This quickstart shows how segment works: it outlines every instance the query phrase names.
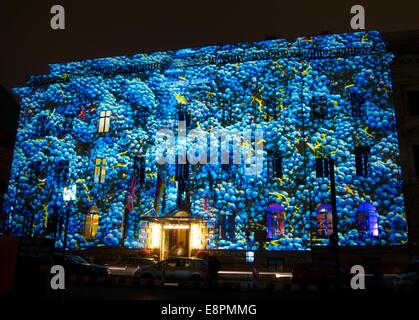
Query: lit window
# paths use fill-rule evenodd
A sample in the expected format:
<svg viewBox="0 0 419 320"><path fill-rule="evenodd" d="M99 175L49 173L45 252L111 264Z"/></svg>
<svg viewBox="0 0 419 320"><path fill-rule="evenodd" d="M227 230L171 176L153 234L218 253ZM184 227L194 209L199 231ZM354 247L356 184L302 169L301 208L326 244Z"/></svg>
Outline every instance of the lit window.
<svg viewBox="0 0 419 320"><path fill-rule="evenodd" d="M330 236L333 232L333 220L332 209L331 205L327 204L323 204L318 206L316 210L317 230L317 236L322 238L326 238Z"/></svg>
<svg viewBox="0 0 419 320"><path fill-rule="evenodd" d="M318 178L322 178L329 177L329 166L330 166L328 157L323 156L318 156L320 157L316 157L315 161L316 167L316 177Z"/></svg>
<svg viewBox="0 0 419 320"><path fill-rule="evenodd" d="M247 251L246 254L246 262L249 263L253 263L254 261L254 252L252 251Z"/></svg>
<svg viewBox="0 0 419 320"><path fill-rule="evenodd" d="M285 232L285 212L284 208L280 205L276 203L273 203L268 206L266 210L267 235L268 240L269 239L274 239L278 236L283 235Z"/></svg>
<svg viewBox="0 0 419 320"><path fill-rule="evenodd" d="M99 158L95 160L94 175L94 183L101 183L105 182L106 172L106 159L101 159Z"/></svg>
<svg viewBox="0 0 419 320"><path fill-rule="evenodd" d="M367 236L367 235L375 237L379 236L378 225L378 214L375 207L370 203L362 203L358 208L358 230L362 236Z"/></svg>
<svg viewBox="0 0 419 320"><path fill-rule="evenodd" d="M223 214L219 216L219 229L218 231L220 240L221 239L230 240L234 240L235 238L235 216L232 214Z"/></svg>
<svg viewBox="0 0 419 320"><path fill-rule="evenodd" d="M83 234L85 238L92 239L96 236L98 228L98 224L99 216L98 214L92 214L90 213L86 215L84 231Z"/></svg>
<svg viewBox="0 0 419 320"><path fill-rule="evenodd" d="M109 132L110 120L111 111L101 111L100 114L98 129L99 134L100 133Z"/></svg>
<svg viewBox="0 0 419 320"><path fill-rule="evenodd" d="M268 150L267 159L267 166L268 176L272 178L282 178L283 174L282 169L282 164L283 160L282 156L278 150L272 151L273 150Z"/></svg>
<svg viewBox="0 0 419 320"><path fill-rule="evenodd" d="M368 176L368 163L369 153L370 151L368 147L357 147L355 148L355 152L356 172L357 176L361 176L365 177Z"/></svg>
<svg viewBox="0 0 419 320"><path fill-rule="evenodd" d="M70 186L65 186L63 189L63 200L66 201L75 201L76 199L77 190L77 186L78 185L74 184Z"/></svg>

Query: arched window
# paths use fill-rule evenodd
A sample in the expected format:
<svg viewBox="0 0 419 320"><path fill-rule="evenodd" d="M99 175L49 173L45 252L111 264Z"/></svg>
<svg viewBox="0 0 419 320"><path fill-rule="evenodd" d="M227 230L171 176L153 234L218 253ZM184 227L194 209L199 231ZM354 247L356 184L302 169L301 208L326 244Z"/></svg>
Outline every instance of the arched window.
<svg viewBox="0 0 419 320"><path fill-rule="evenodd" d="M330 204L322 204L317 207L316 211L317 229L317 236L320 237L326 238L330 236L333 232L333 221L332 208Z"/></svg>
<svg viewBox="0 0 419 320"><path fill-rule="evenodd" d="M358 218L358 229L361 235L367 236L378 237L379 233L378 226L378 214L373 204L367 202L360 204L357 210Z"/></svg>
<svg viewBox="0 0 419 320"><path fill-rule="evenodd" d="M276 203L271 203L266 209L267 239L274 239L278 236L285 234L285 210L280 204Z"/></svg>
<svg viewBox="0 0 419 320"><path fill-rule="evenodd" d="M91 206L89 209L88 213L86 214L84 227L83 232L83 236L88 239L92 239L96 236L98 228L99 222L99 214L98 216L99 211L97 206Z"/></svg>

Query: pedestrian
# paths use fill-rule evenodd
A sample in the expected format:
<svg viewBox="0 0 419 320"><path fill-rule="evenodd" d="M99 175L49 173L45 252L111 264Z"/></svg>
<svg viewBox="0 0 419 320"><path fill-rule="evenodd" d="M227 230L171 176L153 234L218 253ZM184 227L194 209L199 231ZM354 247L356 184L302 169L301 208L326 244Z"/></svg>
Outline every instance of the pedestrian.
<svg viewBox="0 0 419 320"><path fill-rule="evenodd" d="M214 256L210 256L208 259L208 278L209 288L211 288L218 289L218 273L221 269L221 264L219 260Z"/></svg>
<svg viewBox="0 0 419 320"><path fill-rule="evenodd" d="M183 241L181 241L177 247L176 252L176 256L181 257L185 255L185 246Z"/></svg>
<svg viewBox="0 0 419 320"><path fill-rule="evenodd" d="M259 272L256 267L257 266L253 266L252 275L253 288L256 289L257 287L258 282L259 278Z"/></svg>

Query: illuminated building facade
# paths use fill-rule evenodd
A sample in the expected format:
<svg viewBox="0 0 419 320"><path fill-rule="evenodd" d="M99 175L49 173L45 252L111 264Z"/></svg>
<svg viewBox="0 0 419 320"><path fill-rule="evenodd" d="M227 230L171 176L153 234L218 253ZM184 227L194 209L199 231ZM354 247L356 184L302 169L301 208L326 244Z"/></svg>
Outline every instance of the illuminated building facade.
<svg viewBox="0 0 419 320"><path fill-rule="evenodd" d="M217 46L107 58L50 65L50 74L30 78L26 85L15 90L20 97L22 109L5 211L9 212L9 226L14 234L55 237L60 248L67 233L67 248L84 248L102 245L154 249L165 259L180 249L185 256L204 249L290 251L304 251L316 246L326 246L333 231L330 178L331 170L335 171L337 214L339 241L342 246L384 246L403 245L408 240L394 109L391 103L391 81L390 66L392 58L378 32L360 33L304 37L292 40L271 40L248 44ZM186 132L197 129L207 133L221 128L236 132L251 132L249 141L235 135L227 145L240 144L240 161L234 164L229 151L229 164L218 161L194 164L180 162L179 141L166 151L178 160L172 164L157 164L156 149L159 143L158 130L163 129L179 132L179 122L184 123ZM258 156L262 159L261 171L246 175L247 160ZM194 150L193 141L185 140L186 150ZM263 138L253 134L261 129Z"/></svg>

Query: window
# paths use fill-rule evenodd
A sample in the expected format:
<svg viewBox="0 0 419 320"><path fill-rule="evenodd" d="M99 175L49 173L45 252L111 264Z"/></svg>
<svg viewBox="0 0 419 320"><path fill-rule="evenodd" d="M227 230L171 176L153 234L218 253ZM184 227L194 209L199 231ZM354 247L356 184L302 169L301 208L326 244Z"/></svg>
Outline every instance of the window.
<svg viewBox="0 0 419 320"><path fill-rule="evenodd" d="M147 107L143 107L139 109L135 118L135 126L137 127L141 126L143 128L145 127L148 118L149 112Z"/></svg>
<svg viewBox="0 0 419 320"><path fill-rule="evenodd" d="M252 251L247 251L246 254L246 262L249 263L254 263L254 252Z"/></svg>
<svg viewBox="0 0 419 320"><path fill-rule="evenodd" d="M235 216L232 214L223 214L219 216L219 237L220 239L233 240L235 239Z"/></svg>
<svg viewBox="0 0 419 320"><path fill-rule="evenodd" d="M376 237L379 235L378 224L378 216L375 206L370 203L363 203L357 208L358 214L358 227L359 233L363 236L369 236Z"/></svg>
<svg viewBox="0 0 419 320"><path fill-rule="evenodd" d="M41 178L42 172L43 174L42 162L38 160L30 163L30 168L32 173L31 178L32 179L37 179Z"/></svg>
<svg viewBox="0 0 419 320"><path fill-rule="evenodd" d="M100 133L109 132L110 120L111 112L109 111L101 111L100 114L98 129L99 134Z"/></svg>
<svg viewBox="0 0 419 320"><path fill-rule="evenodd" d="M330 165L329 160L327 157L323 156L319 156L315 158L316 172L316 177L318 178L322 178L329 177L330 170Z"/></svg>
<svg viewBox="0 0 419 320"><path fill-rule="evenodd" d="M330 204L320 204L316 210L317 230L317 236L323 238L328 238L333 232L333 221L332 208Z"/></svg>
<svg viewBox="0 0 419 320"><path fill-rule="evenodd" d="M71 132L73 128L73 120L71 118L67 117L64 120L62 130L62 135L63 135L71 133Z"/></svg>
<svg viewBox="0 0 419 320"><path fill-rule="evenodd" d="M98 214L92 214L90 213L86 215L84 231L83 234L85 238L92 239L96 236L98 228L98 224L99 216Z"/></svg>
<svg viewBox="0 0 419 320"><path fill-rule="evenodd" d="M187 192L188 187L189 175L189 164L186 159L186 164L178 164L178 159L176 156L175 175L175 179L177 182L177 202L178 208L186 211L190 211L190 195L188 191ZM163 203L165 203L165 197L163 197Z"/></svg>
<svg viewBox="0 0 419 320"><path fill-rule="evenodd" d="M187 259L182 259L184 264L185 269L186 268L190 268L193 267L193 264L191 260Z"/></svg>
<svg viewBox="0 0 419 320"><path fill-rule="evenodd" d="M351 104L352 108L352 113L353 117L360 117L364 114L363 111L364 98L360 95L356 93L352 92L350 95Z"/></svg>
<svg viewBox="0 0 419 320"><path fill-rule="evenodd" d="M38 137L43 137L47 135L47 131L46 124L48 118L46 115L42 115L38 117L37 121L37 125L36 129L37 133L36 133Z"/></svg>
<svg viewBox="0 0 419 320"><path fill-rule="evenodd" d="M317 97L313 97L310 104L311 104L311 111L312 119L325 119L327 115L327 100L326 96L321 96Z"/></svg>
<svg viewBox="0 0 419 320"><path fill-rule="evenodd" d="M94 183L103 183L105 182L106 172L106 159L103 159L99 158L95 160L94 177Z"/></svg>
<svg viewBox="0 0 419 320"><path fill-rule="evenodd" d="M58 221L58 211L55 207L53 210L53 212L49 213L48 211L48 215L45 218L45 233L46 235L51 237L55 237L57 233Z"/></svg>
<svg viewBox="0 0 419 320"><path fill-rule="evenodd" d="M186 128L189 128L191 124L191 119L189 113L182 109L179 109L178 114L178 120L181 121L185 121L185 124Z"/></svg>
<svg viewBox="0 0 419 320"><path fill-rule="evenodd" d="M234 155L231 141L229 141L226 150L228 153L227 157L228 163L222 163L222 154L223 150L220 149L220 159L221 167L222 171L223 171L228 173L232 171L234 162ZM221 146L220 147L221 149Z"/></svg>
<svg viewBox="0 0 419 320"><path fill-rule="evenodd" d="M61 185L65 184L66 181L68 177L69 171L69 161L63 160L56 162L56 174L58 178L57 179L58 184L62 184Z"/></svg>
<svg viewBox="0 0 419 320"><path fill-rule="evenodd" d="M282 178L283 174L282 169L282 165L283 159L281 154L279 150L271 151L273 150L268 150L267 155L267 166L268 176L272 178Z"/></svg>
<svg viewBox="0 0 419 320"><path fill-rule="evenodd" d="M278 236L283 235L285 231L285 215L284 213L280 213L276 214L269 213L268 215L267 213L267 238L269 239L273 239Z"/></svg>
<svg viewBox="0 0 419 320"><path fill-rule="evenodd" d="M275 239L279 236L283 235L285 232L285 210L280 204L274 203L268 206L266 210L267 238L270 239Z"/></svg>
<svg viewBox="0 0 419 320"><path fill-rule="evenodd" d="M407 93L408 103L408 107L409 115L412 116L419 116L419 90L414 90L416 91L408 91Z"/></svg>
<svg viewBox="0 0 419 320"><path fill-rule="evenodd" d="M355 148L355 152L356 172L357 176L361 176L364 177L368 176L368 160L370 151L368 147L357 147Z"/></svg>
<svg viewBox="0 0 419 320"><path fill-rule="evenodd" d="M133 176L138 184L139 184L139 187L142 187L144 185L145 179L145 157L141 155L141 156L136 157L134 158L133 171Z"/></svg>
<svg viewBox="0 0 419 320"><path fill-rule="evenodd" d="M169 260L164 263L165 265L165 267L175 268L176 267L179 260L175 259L170 259L172 260Z"/></svg>
<svg viewBox="0 0 419 320"><path fill-rule="evenodd" d="M267 267L269 272L283 272L284 270L284 268L285 262L283 257L268 257L267 260Z"/></svg>
<svg viewBox="0 0 419 320"><path fill-rule="evenodd" d="M178 161L178 157L176 157L175 177L176 181L183 182L185 182L189 180L189 164L186 158L186 164L179 164Z"/></svg>
<svg viewBox="0 0 419 320"><path fill-rule="evenodd" d="M74 184L70 186L64 186L63 191L63 200L66 201L76 201L77 190L77 186L78 185Z"/></svg>

